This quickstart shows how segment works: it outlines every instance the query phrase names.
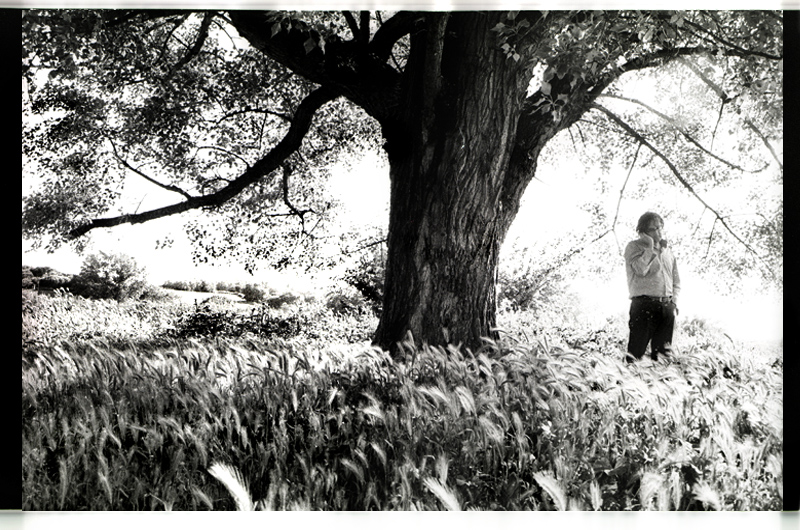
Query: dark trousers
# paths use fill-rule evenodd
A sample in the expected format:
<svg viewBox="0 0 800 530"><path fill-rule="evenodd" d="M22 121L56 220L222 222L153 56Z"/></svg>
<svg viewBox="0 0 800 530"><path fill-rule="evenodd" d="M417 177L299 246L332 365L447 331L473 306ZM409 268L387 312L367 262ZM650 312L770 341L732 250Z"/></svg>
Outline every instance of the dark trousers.
<svg viewBox="0 0 800 530"><path fill-rule="evenodd" d="M660 301L642 297L638 297L631 300L629 327L630 333L628 348L628 353L636 359L641 359L645 353L648 343L651 343L651 357L655 361L660 353L667 354L671 349L675 317L675 304L671 301Z"/></svg>

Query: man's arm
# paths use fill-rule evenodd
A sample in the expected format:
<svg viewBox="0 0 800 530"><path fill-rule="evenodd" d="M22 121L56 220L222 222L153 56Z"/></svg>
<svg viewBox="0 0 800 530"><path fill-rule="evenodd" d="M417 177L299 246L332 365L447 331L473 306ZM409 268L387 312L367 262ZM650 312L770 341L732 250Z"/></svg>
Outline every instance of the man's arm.
<svg viewBox="0 0 800 530"><path fill-rule="evenodd" d="M642 276L647 275L654 263L659 266L655 259L656 255L653 246L651 238L649 247L645 243L634 241L627 245L624 255L626 263L630 264L635 274Z"/></svg>

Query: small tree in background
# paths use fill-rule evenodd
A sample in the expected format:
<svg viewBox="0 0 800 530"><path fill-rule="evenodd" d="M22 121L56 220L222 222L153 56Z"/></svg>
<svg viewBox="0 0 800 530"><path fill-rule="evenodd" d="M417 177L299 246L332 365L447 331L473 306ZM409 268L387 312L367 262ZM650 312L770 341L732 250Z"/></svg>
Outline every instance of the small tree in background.
<svg viewBox="0 0 800 530"><path fill-rule="evenodd" d="M244 298L245 302L260 302L264 300L266 293L264 289L255 284L248 283L240 291Z"/></svg>
<svg viewBox="0 0 800 530"><path fill-rule="evenodd" d="M379 314L383 303L386 259L384 248L385 241L381 241L378 245L373 245L369 248L367 253L361 255L358 262L346 271L343 280L358 291L370 305L375 314Z"/></svg>
<svg viewBox="0 0 800 530"><path fill-rule="evenodd" d="M74 277L69 289L75 294L91 298L106 299L112 299L122 301L132 298L138 298L144 291L147 285L144 268L140 268L132 257L122 254L100 252L87 257L82 265L80 273Z"/></svg>
<svg viewBox="0 0 800 530"><path fill-rule="evenodd" d="M498 268L496 285L498 305L502 308L514 311L530 311L537 313L550 303L555 303L559 295L566 288L563 275L560 269L568 258L563 249L563 241L559 240L546 250L529 247L515 241L506 256L514 256L514 259L503 258Z"/></svg>

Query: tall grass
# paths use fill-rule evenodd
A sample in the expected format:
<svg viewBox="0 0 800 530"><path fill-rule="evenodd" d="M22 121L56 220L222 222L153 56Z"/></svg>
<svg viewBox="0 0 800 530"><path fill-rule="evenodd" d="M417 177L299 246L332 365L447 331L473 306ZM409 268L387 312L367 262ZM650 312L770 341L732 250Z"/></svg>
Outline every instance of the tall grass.
<svg viewBox="0 0 800 530"><path fill-rule="evenodd" d="M50 295L40 295L31 290L22 290L22 352L62 341L77 341L99 338L124 341L150 340L157 335L173 328L186 309L167 299L146 301L130 300L123 302L112 300L93 300L74 295L65 290L58 290Z"/></svg>
<svg viewBox="0 0 800 530"><path fill-rule="evenodd" d="M624 365L612 322L605 330L536 328L519 316L515 330L477 352L403 344L404 363L362 343L343 346L354 329L366 329L372 322L316 309L299 335L281 338L252 333L174 338L155 332L159 324L187 331L187 317L204 330L202 311L178 314L171 307L107 304L65 296L30 301L28 316L51 334L29 350L22 374L22 418L23 508L27 510L445 510L776 510L782 507L782 353L757 356L695 320L680 326L681 350L668 362ZM107 319L107 333L68 333L88 328ZM301 309L283 308L283 317L299 316ZM244 315L240 323L250 325L259 315Z"/></svg>
<svg viewBox="0 0 800 530"><path fill-rule="evenodd" d="M558 352L520 343L490 344L475 355L455 349L406 347L408 362L398 364L382 352L362 347L348 357L321 358L302 351L287 351L279 341L176 341L171 347L151 350L121 349L96 341L42 351L23 375L23 504L27 510L190 509L232 509L243 506L242 491L258 509L393 510L462 509L780 509L782 448L780 374L774 367L749 365L722 350L711 355L688 354L667 365L623 365L613 356ZM235 497L218 471L223 468L245 485Z"/></svg>

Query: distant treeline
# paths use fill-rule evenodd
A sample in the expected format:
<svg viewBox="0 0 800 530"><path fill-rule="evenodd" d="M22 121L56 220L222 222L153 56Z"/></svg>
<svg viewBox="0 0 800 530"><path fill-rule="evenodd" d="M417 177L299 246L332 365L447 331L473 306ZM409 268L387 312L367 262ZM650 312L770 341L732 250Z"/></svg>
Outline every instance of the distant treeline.
<svg viewBox="0 0 800 530"><path fill-rule="evenodd" d="M59 272L50 267L33 267L22 264L22 289L54 289L62 287L66 289L72 280L73 275Z"/></svg>
<svg viewBox="0 0 800 530"><path fill-rule="evenodd" d="M221 292L238 293L247 301L255 302L260 301L273 294L271 289L266 288L260 284L248 283L244 284L240 283L221 282L212 282L204 280L193 281L181 280L175 281L167 281L161 284L162 288L175 290L206 293Z"/></svg>

